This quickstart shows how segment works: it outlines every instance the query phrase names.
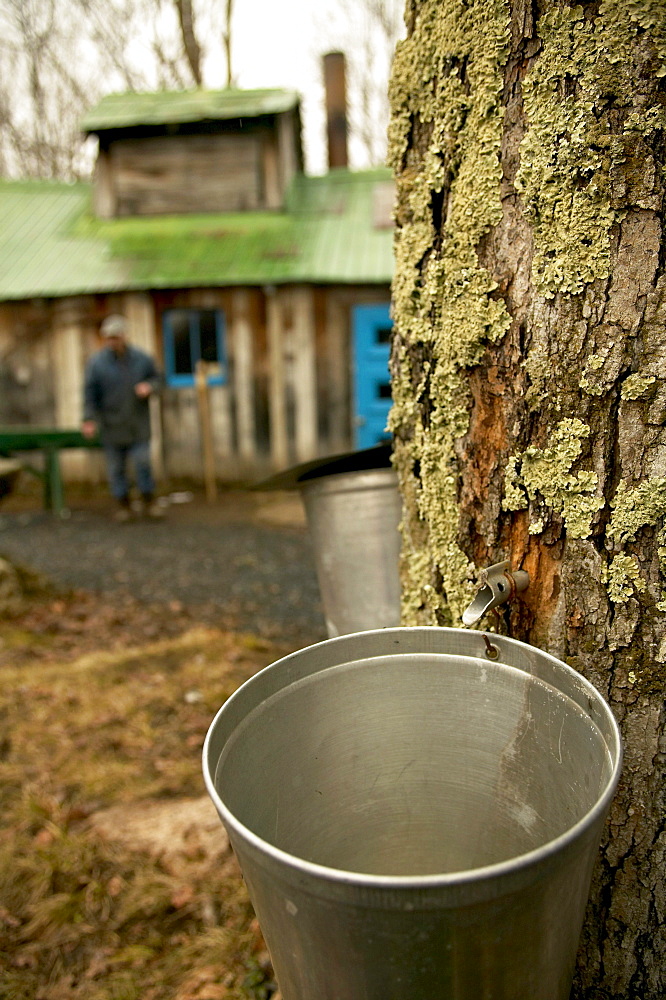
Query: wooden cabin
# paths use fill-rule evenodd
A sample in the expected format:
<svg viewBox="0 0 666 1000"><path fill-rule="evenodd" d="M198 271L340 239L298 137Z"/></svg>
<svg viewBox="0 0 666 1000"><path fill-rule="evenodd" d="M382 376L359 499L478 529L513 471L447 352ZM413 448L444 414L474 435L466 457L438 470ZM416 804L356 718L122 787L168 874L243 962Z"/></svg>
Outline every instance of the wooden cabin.
<svg viewBox="0 0 666 1000"><path fill-rule="evenodd" d="M388 361L390 283L392 275L392 181L385 169L357 173L340 166L317 178L303 174L298 96L289 90L112 95L90 111L82 128L99 139L99 155L93 184L0 181L0 425L80 426L83 376L86 359L100 346L96 332L103 317L121 311L130 320L132 341L154 355L165 373L165 390L152 405L156 466L168 479L202 478L202 431L200 397L196 384L197 362L205 362L216 476L222 480L252 480L294 463L372 444L383 437L390 400ZM63 456L64 473L71 478L100 478L99 455L77 451Z"/></svg>
<svg viewBox="0 0 666 1000"><path fill-rule="evenodd" d="M101 219L191 213L241 212L284 208L287 192L295 174L303 172L299 99L296 93L280 90L240 91L228 90L214 92L201 90L178 93L121 94L108 96L84 118L82 131L99 139L93 203L95 214Z"/></svg>

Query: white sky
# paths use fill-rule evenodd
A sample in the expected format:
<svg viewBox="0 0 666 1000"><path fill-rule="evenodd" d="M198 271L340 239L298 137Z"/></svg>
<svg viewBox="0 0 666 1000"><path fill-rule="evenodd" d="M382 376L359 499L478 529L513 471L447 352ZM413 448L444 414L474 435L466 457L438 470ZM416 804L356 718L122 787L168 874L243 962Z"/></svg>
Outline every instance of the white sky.
<svg viewBox="0 0 666 1000"><path fill-rule="evenodd" d="M300 92L306 169L313 174L326 171L325 119L322 56L335 49L345 52L348 59L347 84L348 101L353 114L356 80L352 67L354 55L361 66L371 66L382 88L388 76L386 42L375 45L370 41L372 29L362 0L233 0L232 47L232 66L235 85L241 88L287 88ZM199 6L195 28L203 47L211 53L204 64L204 86L213 89L226 86L227 70L221 39L225 0ZM142 33L139 26L128 49L129 61L137 68L154 66L153 54L150 50L152 35ZM352 136L349 144L350 166L359 168L367 165L368 151ZM174 6L161 7L167 48L177 32ZM91 72L95 69L96 49L84 39L76 57L91 60ZM111 75L104 93L122 89L125 85L121 76L116 82ZM4 4L0 1L0 31L7 36ZM402 0L384 0L392 10ZM76 24L69 24L69 30L76 39ZM157 80L151 85L149 69L145 86L157 86ZM387 112L380 109L377 116L382 120ZM385 123L380 120L379 129L385 129ZM68 0L58 0L59 4L67 5ZM30 0L39 6L41 0Z"/></svg>
<svg viewBox="0 0 666 1000"><path fill-rule="evenodd" d="M337 47L336 43L330 44L331 33L321 30L333 20L338 6L335 0L235 0L232 31L232 62L236 85L242 88L267 87L282 87L299 91L302 96L302 112L309 172L322 172L325 168L325 141L324 94L322 80L321 57L325 52Z"/></svg>
<svg viewBox="0 0 666 1000"><path fill-rule="evenodd" d="M305 152L308 172L323 173L326 168L324 96L322 74L322 57L327 51L342 50L348 54L354 38L354 30L349 21L349 9L354 9L354 3L341 4L341 0L234 0L232 32L232 62L236 85L242 88L281 87L297 90L301 94ZM207 83L211 86L225 86L226 67L221 64L219 77L209 70ZM354 163L355 151L352 144L349 155L354 166L364 166L361 162Z"/></svg>
<svg viewBox="0 0 666 1000"><path fill-rule="evenodd" d="M234 0L232 27L232 66L235 85L243 89L262 88L292 88L301 94L306 167L309 172L320 173L326 170L324 96L322 76L322 57L327 52L340 49L348 55L356 34L349 23L350 9L355 19L365 16L356 4L359 0ZM225 87L227 71L220 38L208 38L212 27L201 18L196 21L196 29L202 43L211 53L204 63L204 86L214 89ZM218 33L225 0L218 0L213 9L217 22L212 30ZM141 62L144 40L138 35L133 45L136 61ZM174 10L169 5L164 11L175 31ZM350 159L354 161L354 148L350 143ZM347 82L349 95L349 65Z"/></svg>

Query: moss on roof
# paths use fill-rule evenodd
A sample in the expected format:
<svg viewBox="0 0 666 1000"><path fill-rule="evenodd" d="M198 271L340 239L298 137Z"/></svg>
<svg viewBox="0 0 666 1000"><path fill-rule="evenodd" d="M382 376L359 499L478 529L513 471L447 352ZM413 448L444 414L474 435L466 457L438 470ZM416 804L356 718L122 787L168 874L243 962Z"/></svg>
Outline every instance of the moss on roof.
<svg viewBox="0 0 666 1000"><path fill-rule="evenodd" d="M126 290L296 283L387 284L393 273L392 229L373 226L374 193L391 179L387 169L359 172L338 169L322 177L296 176L285 211L169 216L100 220L91 214L91 186L84 184L71 185L48 182L0 182L0 301Z"/></svg>
<svg viewBox="0 0 666 1000"><path fill-rule="evenodd" d="M205 121L226 121L230 119L254 117L287 111L299 106L299 96L295 91L278 89L242 90L229 88L215 91L200 89L144 93L120 93L108 95L95 107L87 113L81 123L82 131L89 133L147 125L183 124Z"/></svg>

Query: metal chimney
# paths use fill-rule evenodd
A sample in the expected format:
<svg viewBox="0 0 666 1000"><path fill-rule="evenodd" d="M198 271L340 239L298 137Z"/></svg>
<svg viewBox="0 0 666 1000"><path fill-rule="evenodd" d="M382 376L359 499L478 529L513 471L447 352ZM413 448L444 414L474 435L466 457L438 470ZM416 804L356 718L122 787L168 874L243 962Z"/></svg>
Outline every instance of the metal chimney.
<svg viewBox="0 0 666 1000"><path fill-rule="evenodd" d="M348 167L347 138L347 114L345 57L343 52L330 52L323 56L324 81L326 97L327 136L328 150L328 168Z"/></svg>

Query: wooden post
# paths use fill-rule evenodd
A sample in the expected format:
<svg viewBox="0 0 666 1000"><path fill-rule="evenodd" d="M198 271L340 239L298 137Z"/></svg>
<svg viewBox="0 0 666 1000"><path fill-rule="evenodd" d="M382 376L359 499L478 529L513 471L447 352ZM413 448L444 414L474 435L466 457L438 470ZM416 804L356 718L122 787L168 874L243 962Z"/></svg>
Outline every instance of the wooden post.
<svg viewBox="0 0 666 1000"><path fill-rule="evenodd" d="M206 362L199 360L196 365L195 377L200 424L203 459L204 479L207 502L214 502L217 497L217 487L216 483L211 415L208 380L208 366Z"/></svg>
<svg viewBox="0 0 666 1000"><path fill-rule="evenodd" d="M313 290L306 286L299 286L292 289L293 326L292 331L293 357L293 391L295 403L295 441L297 461L302 462L316 457L318 444L315 326Z"/></svg>
<svg viewBox="0 0 666 1000"><path fill-rule="evenodd" d="M284 350L284 327L281 296L274 289L266 296L267 314L267 329L269 360L269 386L270 442L272 465L278 469L283 468L289 463L289 448L286 405L286 380Z"/></svg>
<svg viewBox="0 0 666 1000"><path fill-rule="evenodd" d="M252 303L251 294L247 289L239 289L233 292L229 345L233 345L234 359L234 381L235 387L234 400L239 458L251 468L256 459L256 438L254 400L255 389L254 382L253 335L251 316Z"/></svg>
<svg viewBox="0 0 666 1000"><path fill-rule="evenodd" d="M84 346L84 337L90 326L92 303L90 298L82 296L63 299L55 302L52 325L52 340L53 360L52 364L55 411L55 428L78 427L81 420L83 396ZM56 455L61 472L66 478L87 479L88 455L85 451L63 456L62 463Z"/></svg>

